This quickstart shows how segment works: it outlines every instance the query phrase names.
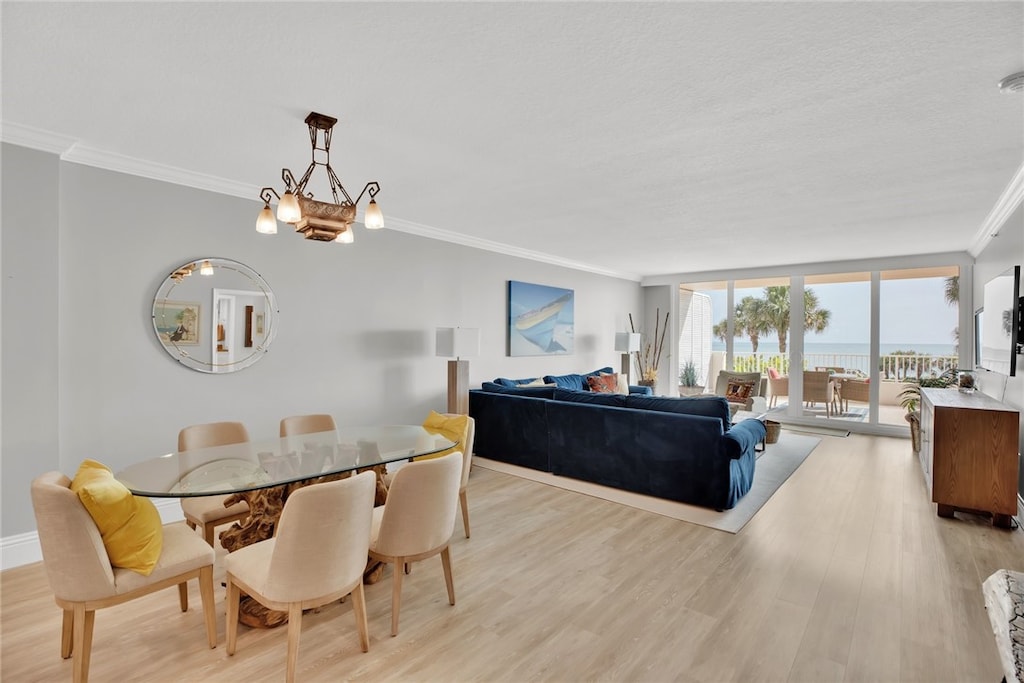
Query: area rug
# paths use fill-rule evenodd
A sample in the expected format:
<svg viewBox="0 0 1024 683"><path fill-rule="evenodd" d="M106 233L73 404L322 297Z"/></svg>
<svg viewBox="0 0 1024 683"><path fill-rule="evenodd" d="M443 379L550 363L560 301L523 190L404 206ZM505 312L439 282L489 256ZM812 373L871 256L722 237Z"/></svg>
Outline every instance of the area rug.
<svg viewBox="0 0 1024 683"><path fill-rule="evenodd" d="M720 512L711 509L625 491L475 456L472 463L480 467L614 502L672 518L735 534L741 530L746 524L805 460L820 442L820 438L783 432L778 442L767 446L765 452L758 454L753 485L750 490L733 509Z"/></svg>

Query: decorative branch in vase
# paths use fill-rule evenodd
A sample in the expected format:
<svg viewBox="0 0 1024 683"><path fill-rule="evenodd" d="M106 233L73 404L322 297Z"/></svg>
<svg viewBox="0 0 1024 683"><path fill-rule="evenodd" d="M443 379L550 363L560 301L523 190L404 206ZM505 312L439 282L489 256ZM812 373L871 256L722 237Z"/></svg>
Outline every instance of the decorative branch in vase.
<svg viewBox="0 0 1024 683"><path fill-rule="evenodd" d="M665 312L664 325L660 325L660 308L656 309L654 334L652 340L645 340L641 346L641 350L634 352L634 359L639 378L639 385L652 387L652 392L656 384L659 364L664 351L665 339L669 323L669 312ZM634 322L631 314L629 314L630 329L632 333L636 333Z"/></svg>

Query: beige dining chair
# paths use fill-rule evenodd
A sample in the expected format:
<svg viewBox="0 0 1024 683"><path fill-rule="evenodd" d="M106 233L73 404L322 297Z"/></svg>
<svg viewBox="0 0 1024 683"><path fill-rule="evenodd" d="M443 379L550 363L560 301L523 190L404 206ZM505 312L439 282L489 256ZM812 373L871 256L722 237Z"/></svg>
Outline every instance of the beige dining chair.
<svg viewBox="0 0 1024 683"><path fill-rule="evenodd" d="M465 443L460 445L463 449L463 461L459 493L459 498L465 534L466 538L470 538L470 526L467 493L467 487L472 463L473 451L475 436L475 422L474 418L467 416L468 423ZM455 414L445 414L450 417Z"/></svg>
<svg viewBox="0 0 1024 683"><path fill-rule="evenodd" d="M226 496L183 497L180 501L186 522L191 529L200 528L204 538L210 546L214 546L214 530L218 526L246 519L249 514L248 505L243 501L225 507ZM177 448L179 452L211 447L249 442L248 431L241 422L217 422L189 426L179 431Z"/></svg>
<svg viewBox="0 0 1024 683"><path fill-rule="evenodd" d="M824 402L826 410L826 416L831 417L833 412L836 408L836 402L835 385L828 371L803 371L803 397L806 404L812 405L818 402Z"/></svg>
<svg viewBox="0 0 1024 683"><path fill-rule="evenodd" d="M397 636L401 601L402 575L407 564L440 554L450 605L455 603L449 546L456 518L463 459L461 452L453 452L442 457L408 463L395 473L385 505L374 508L373 523L369 553L371 559L393 565L392 607L392 636Z"/></svg>
<svg viewBox="0 0 1024 683"><path fill-rule="evenodd" d="M214 550L181 524L164 525L161 555L148 577L132 570L112 566L97 526L77 495L70 490L71 480L60 472L48 472L36 478L31 485L31 496L44 565L56 603L63 611L61 639L61 657L73 657L73 682L82 683L88 680L95 610L117 605L177 585L181 612L188 610L187 580L198 579L209 648L216 648L216 631L213 578ZM124 658L124 650L118 647L109 657Z"/></svg>
<svg viewBox="0 0 1024 683"><path fill-rule="evenodd" d="M240 597L243 592L268 608L288 612L286 680L294 682L303 610L319 607L351 594L360 648L365 653L369 647L368 625L362 579L369 548L373 510L375 479L373 472L365 472L351 478L303 487L293 492L284 506L276 536L229 553L224 560L227 579L227 654L233 655L236 648Z"/></svg>
<svg viewBox="0 0 1024 683"><path fill-rule="evenodd" d="M336 424L332 416L328 414L312 414L287 417L280 420L279 433L282 438L290 436L332 431L336 431Z"/></svg>

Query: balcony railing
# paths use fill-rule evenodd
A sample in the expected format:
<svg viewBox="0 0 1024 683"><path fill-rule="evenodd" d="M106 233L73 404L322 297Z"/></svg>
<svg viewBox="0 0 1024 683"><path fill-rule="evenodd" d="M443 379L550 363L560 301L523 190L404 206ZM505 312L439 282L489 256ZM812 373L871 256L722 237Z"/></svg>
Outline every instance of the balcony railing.
<svg viewBox="0 0 1024 683"><path fill-rule="evenodd" d="M879 370L881 380L903 381L925 377L935 377L950 369L956 369L958 365L958 356L935 356L923 354L890 354L879 357ZM851 372L856 371L867 377L870 373L870 356L866 354L804 354L804 370L813 370L819 367L826 368L841 368ZM758 372L766 373L768 368L774 368L784 375L789 373L789 355L755 353L735 354L733 370L737 372Z"/></svg>

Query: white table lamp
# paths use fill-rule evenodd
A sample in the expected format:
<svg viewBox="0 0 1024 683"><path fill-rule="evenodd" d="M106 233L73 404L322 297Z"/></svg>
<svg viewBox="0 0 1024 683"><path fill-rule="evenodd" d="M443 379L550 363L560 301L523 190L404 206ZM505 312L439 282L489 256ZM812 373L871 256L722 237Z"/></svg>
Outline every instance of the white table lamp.
<svg viewBox="0 0 1024 683"><path fill-rule="evenodd" d="M448 361L448 386L447 413L468 414L468 361L461 358L478 356L480 347L479 328L442 328L436 329L436 356L456 359Z"/></svg>

